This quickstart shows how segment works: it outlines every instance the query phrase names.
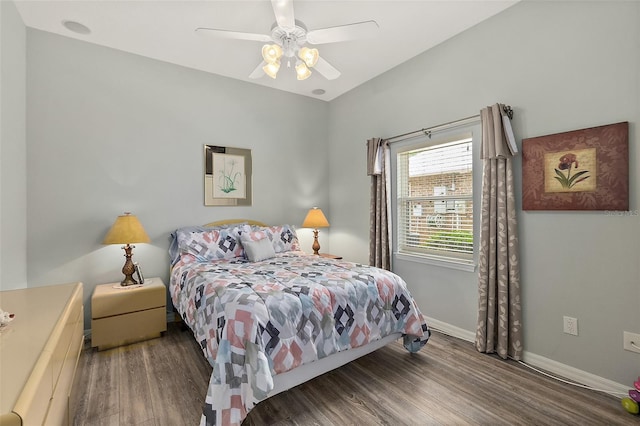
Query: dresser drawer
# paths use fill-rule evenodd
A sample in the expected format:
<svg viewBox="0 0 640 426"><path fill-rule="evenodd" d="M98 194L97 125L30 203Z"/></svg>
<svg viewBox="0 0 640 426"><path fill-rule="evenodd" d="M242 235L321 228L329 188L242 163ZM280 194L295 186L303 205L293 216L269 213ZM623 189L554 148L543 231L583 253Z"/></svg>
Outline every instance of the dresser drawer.
<svg viewBox="0 0 640 426"><path fill-rule="evenodd" d="M43 425L45 419L51 397L52 397L53 385L51 365L51 360L49 356L40 357L29 378L21 392L13 410L17 414L21 417L24 425Z"/></svg>
<svg viewBox="0 0 640 426"><path fill-rule="evenodd" d="M83 333L83 307L81 297L76 296L67 307L66 311L62 317L63 321L59 325L59 330L53 330L59 333L52 342L55 344L52 350L52 360L51 358L54 389L59 381L62 369L69 351L70 346L76 346L73 343L80 339Z"/></svg>
<svg viewBox="0 0 640 426"><path fill-rule="evenodd" d="M15 317L0 336L0 374L2 378L0 385L0 426L11 425L54 425L69 424L71 416L67 408L59 409L59 403L68 408L68 398L57 398L58 392L69 393L78 354L82 347L83 327L82 282L64 285L32 288L0 292L0 300L4 309L15 313Z"/></svg>
<svg viewBox="0 0 640 426"><path fill-rule="evenodd" d="M73 413L69 409L69 398L77 364L78 359L81 352L83 341L83 332L82 309L79 310L80 321L76 320L73 324L72 335L67 350L61 359L62 363L58 372L57 381L54 385L54 389L48 412L46 418L46 425L70 425L73 418ZM54 378L56 378L56 374L59 364L58 360L54 359L52 366L54 369Z"/></svg>

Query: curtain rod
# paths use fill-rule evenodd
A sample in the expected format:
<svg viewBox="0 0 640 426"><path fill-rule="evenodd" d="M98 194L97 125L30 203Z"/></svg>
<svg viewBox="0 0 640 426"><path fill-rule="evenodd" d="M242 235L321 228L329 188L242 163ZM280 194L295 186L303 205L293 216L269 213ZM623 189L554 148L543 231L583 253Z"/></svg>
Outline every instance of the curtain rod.
<svg viewBox="0 0 640 426"><path fill-rule="evenodd" d="M385 139L388 143L398 142L401 140L407 139L413 135L421 134L425 134L426 136L430 136L431 132L444 129L452 126L469 120L480 118L480 114L476 115L457 120L426 128L390 137ZM503 106L503 110L507 116L511 119L513 118L513 111L511 107L507 105ZM399 139L394 141L391 141L395 139Z"/></svg>

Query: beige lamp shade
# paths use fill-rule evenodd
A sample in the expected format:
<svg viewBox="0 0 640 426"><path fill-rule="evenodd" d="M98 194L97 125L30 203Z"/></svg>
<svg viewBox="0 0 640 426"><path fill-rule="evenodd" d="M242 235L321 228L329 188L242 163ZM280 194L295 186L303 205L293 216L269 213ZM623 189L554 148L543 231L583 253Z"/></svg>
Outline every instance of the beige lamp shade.
<svg viewBox="0 0 640 426"><path fill-rule="evenodd" d="M130 213L126 213L118 217L107 234L104 239L103 244L121 244L144 243L150 242L150 239L143 227L135 215L131 215Z"/></svg>
<svg viewBox="0 0 640 426"><path fill-rule="evenodd" d="M305 218L303 222L302 227L309 228L315 228L328 227L330 226L328 221L320 208L315 207L310 209Z"/></svg>

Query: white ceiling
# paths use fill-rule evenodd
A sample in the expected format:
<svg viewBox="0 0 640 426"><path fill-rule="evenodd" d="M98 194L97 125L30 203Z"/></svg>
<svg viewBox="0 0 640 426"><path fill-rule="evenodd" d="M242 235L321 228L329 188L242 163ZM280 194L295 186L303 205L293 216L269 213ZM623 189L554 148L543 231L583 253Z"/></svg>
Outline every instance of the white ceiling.
<svg viewBox="0 0 640 426"><path fill-rule="evenodd" d="M340 71L342 75L336 80L328 81L316 72L307 80L297 81L293 67L289 71L284 63L275 81L266 75L251 81L248 76L262 60L261 53L262 43L254 41L212 39L194 33L196 27L210 27L250 33L269 34L275 19L270 1L222 1L214 0L186 1L150 0L142 1L86 0L56 1L16 0L15 4L26 26L191 68L302 95L329 101L507 8L518 1L482 0L459 1L455 0L371 1L362 0L352 1L294 0L294 16L311 30L375 19L380 28L373 38L314 46L319 49L320 55ZM83 24L91 30L90 34L77 34L67 29L62 23L71 20ZM322 89L327 92L322 95L313 95L313 89Z"/></svg>

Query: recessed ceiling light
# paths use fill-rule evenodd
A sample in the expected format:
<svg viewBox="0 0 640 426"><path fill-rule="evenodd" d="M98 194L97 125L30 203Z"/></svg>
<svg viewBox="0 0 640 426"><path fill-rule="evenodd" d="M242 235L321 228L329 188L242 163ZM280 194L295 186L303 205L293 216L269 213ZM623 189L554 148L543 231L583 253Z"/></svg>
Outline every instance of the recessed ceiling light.
<svg viewBox="0 0 640 426"><path fill-rule="evenodd" d="M86 26L78 22L69 20L64 20L66 21L62 21L62 24L69 30L76 33L81 34L90 34L91 30Z"/></svg>
<svg viewBox="0 0 640 426"><path fill-rule="evenodd" d="M327 92L323 89L314 89L312 92L312 94L317 95L322 95L326 93Z"/></svg>

